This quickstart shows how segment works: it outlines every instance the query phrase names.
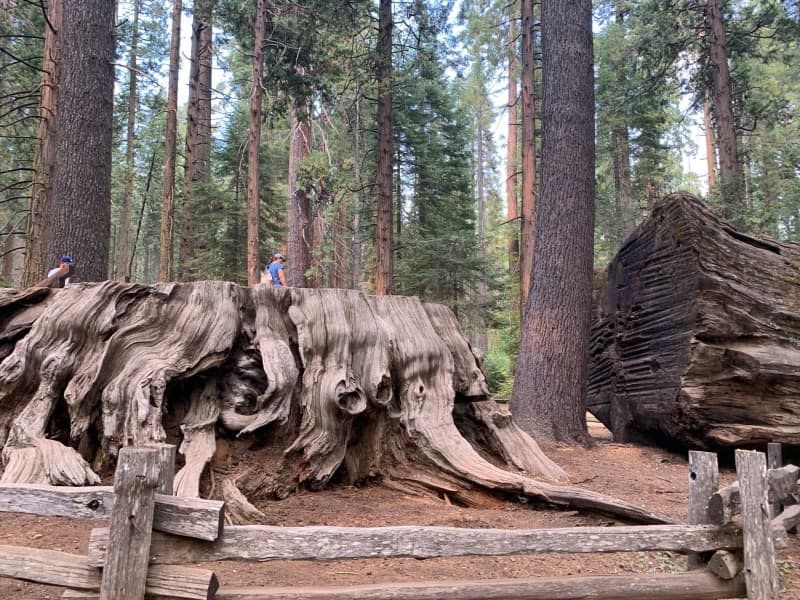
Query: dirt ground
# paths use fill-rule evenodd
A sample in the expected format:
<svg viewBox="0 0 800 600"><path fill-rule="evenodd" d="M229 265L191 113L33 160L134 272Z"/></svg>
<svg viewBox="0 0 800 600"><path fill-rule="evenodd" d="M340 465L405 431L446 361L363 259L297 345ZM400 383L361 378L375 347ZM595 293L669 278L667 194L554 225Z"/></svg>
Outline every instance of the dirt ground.
<svg viewBox="0 0 800 600"><path fill-rule="evenodd" d="M459 558L419 560L411 559L375 559L315 563L311 561L245 563L226 562L203 565L216 571L223 587L238 587L274 585L349 584L435 580L682 571L685 567L685 557L664 552ZM461 508L445 502L406 496L376 485L360 487L338 487L321 492L304 492L281 501L259 506L267 516L266 524L293 526L312 525L369 526L392 525L433 525L478 528L541 528L612 525L617 522L607 517L581 512L534 507L519 500L499 501L485 508ZM636 503L682 521L686 520L687 464L685 457L649 447L613 443L595 426L597 447L586 449L568 446L546 446L546 453L568 471L572 484ZM90 529L101 523L0 513L0 544L54 549L74 553L85 553ZM783 579L782 599L800 599L800 542L790 535L790 547L779 551L778 567ZM0 598L51 600L60 599L61 589L0 578ZM732 468L723 466L723 484L734 479Z"/></svg>

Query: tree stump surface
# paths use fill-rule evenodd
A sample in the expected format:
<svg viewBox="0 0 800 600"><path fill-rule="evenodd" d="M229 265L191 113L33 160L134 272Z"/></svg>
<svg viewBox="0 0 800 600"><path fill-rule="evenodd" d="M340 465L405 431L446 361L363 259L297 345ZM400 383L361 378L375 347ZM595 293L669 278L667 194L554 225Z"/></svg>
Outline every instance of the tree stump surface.
<svg viewBox="0 0 800 600"><path fill-rule="evenodd" d="M622 441L645 439L673 446L713 450L775 442L797 445L800 435L800 280L800 246L744 235L714 213L705 203L685 193L674 193L657 202L649 217L632 233L610 265L597 292L596 319L593 328L588 400L588 409Z"/></svg>
<svg viewBox="0 0 800 600"><path fill-rule="evenodd" d="M4 292L0 296L0 347L12 348L0 365L0 442L4 443L5 482L83 485L99 482L98 472L107 472L120 446L177 443L184 462L173 482L176 495L198 496L203 488L203 478L218 449L218 436L224 435L226 447L276 448L272 463L250 465L230 483L215 486L212 471L210 489L237 500L242 513L232 519L258 518L244 502L283 497L299 487L322 488L333 478L352 483L371 480L399 483L468 504L479 501L480 492L524 496L540 501L583 508L645 522L664 521L659 515L591 491L544 482L567 480L563 471L545 456L534 440L512 425L511 416L486 402L487 388L479 352L473 351L449 309L398 296L374 297L350 290L281 288L262 285L245 288L232 283L213 281L143 285L109 281L96 284L76 284L60 290ZM30 323L9 338L3 326L19 318ZM46 310L30 312L37 302L46 302ZM453 410L476 403L475 410Z"/></svg>

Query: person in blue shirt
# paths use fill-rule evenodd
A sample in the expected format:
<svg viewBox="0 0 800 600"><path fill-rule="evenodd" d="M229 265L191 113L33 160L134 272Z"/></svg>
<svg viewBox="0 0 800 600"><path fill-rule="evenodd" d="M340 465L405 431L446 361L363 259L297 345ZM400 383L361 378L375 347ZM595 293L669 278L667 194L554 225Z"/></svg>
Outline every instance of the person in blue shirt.
<svg viewBox="0 0 800 600"><path fill-rule="evenodd" d="M272 262L265 268L265 272L267 272L271 278L273 286L287 287L286 279L284 271L284 264L286 260L285 256L280 253L276 253L273 257Z"/></svg>

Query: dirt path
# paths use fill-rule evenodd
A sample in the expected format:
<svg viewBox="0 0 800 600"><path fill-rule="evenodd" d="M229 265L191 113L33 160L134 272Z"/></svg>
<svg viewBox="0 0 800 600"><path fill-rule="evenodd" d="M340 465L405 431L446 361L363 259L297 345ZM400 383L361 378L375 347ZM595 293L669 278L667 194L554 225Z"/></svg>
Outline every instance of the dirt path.
<svg viewBox="0 0 800 600"><path fill-rule="evenodd" d="M670 572L683 570L686 561L681 555L654 552L646 553L457 558L421 560L409 559L380 559L318 563L312 561L248 563L216 563L211 566L225 587L277 585L346 584L434 580L650 572ZM497 501L484 508L461 508L444 502L403 496L382 487L372 485L359 488L341 487L318 493L303 493L261 506L267 517L266 523L285 526L314 525L368 526L389 525L433 525L465 527L531 528L611 525L617 522L606 517L531 505L517 501ZM656 449L601 440L593 450L564 446L546 447L546 453L567 470L574 484L636 503L682 521L686 518L687 466L685 458ZM91 522L0 513L0 543L54 549L85 554ZM800 543L792 536L791 547L780 552L779 570L784 576L783 599L800 599ZM61 589L0 578L0 598L53 600L60 599ZM723 468L723 484L734 479L733 471Z"/></svg>

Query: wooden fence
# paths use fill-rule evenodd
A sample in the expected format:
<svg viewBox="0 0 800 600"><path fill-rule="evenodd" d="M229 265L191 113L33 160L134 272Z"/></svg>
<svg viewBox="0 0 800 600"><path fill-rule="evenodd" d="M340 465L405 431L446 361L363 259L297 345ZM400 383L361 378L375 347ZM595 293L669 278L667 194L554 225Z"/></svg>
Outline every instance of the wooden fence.
<svg viewBox="0 0 800 600"><path fill-rule="evenodd" d="M774 547L786 544L786 531L800 523L800 505L795 504L800 468L791 465L781 468L780 445L769 445L769 470L764 453L736 451L737 483L720 489L716 454L691 451L689 459L689 507L688 524L519 530L408 526L359 528L329 527L224 526L224 502L171 497L175 447L164 445L158 447L122 448L113 487L70 488L29 485L0 485L0 511L109 520L109 528L92 529L88 556L22 547L0 546L0 575L67 588L62 598L99 598L103 600L180 599L253 600L445 600L504 599L508 600L631 599L697 600L747 597L751 600L775 599L778 589ZM503 556L516 554L625 552L668 551L688 554L689 571L684 573L399 583L336 587L309 587L221 588L213 571L179 565L224 560L326 560L401 557Z"/></svg>

